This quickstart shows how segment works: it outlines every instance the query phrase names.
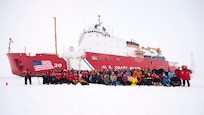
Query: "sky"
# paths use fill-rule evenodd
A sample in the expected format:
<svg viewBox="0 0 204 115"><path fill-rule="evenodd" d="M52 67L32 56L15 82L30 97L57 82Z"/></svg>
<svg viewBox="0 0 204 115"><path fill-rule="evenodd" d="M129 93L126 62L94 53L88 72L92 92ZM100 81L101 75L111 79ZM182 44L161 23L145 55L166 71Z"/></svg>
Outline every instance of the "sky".
<svg viewBox="0 0 204 115"><path fill-rule="evenodd" d="M162 50L162 54L166 57L167 60L177 62L181 65L189 65L191 60L191 52L193 56L197 73L201 73L204 62L202 58L204 46L202 43L204 36L204 0L127 0L123 1L113 0L105 0L101 1L97 0L0 0L0 43L1 47L0 55L1 59L0 76L10 76L12 75L9 63L6 54L8 51L8 44L10 36L14 42L11 45L11 52L22 52L26 51L28 53L55 53L54 44L54 21L53 17L56 17L57 21L57 25L58 53L62 53L63 49L69 46L73 46L77 47L77 43L81 32L85 29L91 27L98 22L98 15L101 15L101 20L104 27L115 37L126 40L132 40L138 43L142 46L158 47Z"/></svg>

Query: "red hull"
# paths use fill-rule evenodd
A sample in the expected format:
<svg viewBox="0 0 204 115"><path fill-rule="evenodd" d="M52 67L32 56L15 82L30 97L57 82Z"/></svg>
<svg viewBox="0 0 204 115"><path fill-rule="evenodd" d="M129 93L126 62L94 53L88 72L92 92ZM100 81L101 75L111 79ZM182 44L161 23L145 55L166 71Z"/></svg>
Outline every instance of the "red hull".
<svg viewBox="0 0 204 115"><path fill-rule="evenodd" d="M44 75L47 71L46 67L49 68L54 68L52 69L58 71L60 69L67 69L67 65L65 60L63 58L59 58L57 55L53 54L37 54L34 56L29 56L24 53L8 53L7 55L10 63L11 69L13 74L21 76L23 76L23 72L24 72L26 68L29 68L32 74L32 75L36 76L40 76ZM41 68L40 68L35 65L39 65L40 62L40 65L42 61L50 62L51 67L46 66L44 69L42 65ZM37 61L37 64L36 63Z"/></svg>
<svg viewBox="0 0 204 115"><path fill-rule="evenodd" d="M153 59L147 58L140 58L132 57L120 56L104 54L94 53L90 52L86 52L86 58L91 65L92 65L94 69L98 70L103 69L133 69L137 67L144 68L148 68L153 69L153 67L156 67L156 69L160 69L161 67L166 70L169 68L167 67L173 68L175 67L170 67L168 61L164 60Z"/></svg>
<svg viewBox="0 0 204 115"><path fill-rule="evenodd" d="M86 52L86 53L85 57L88 62L87 65L88 66L92 69L98 70L105 69L134 69L138 67L143 68L148 68L153 69L153 67L156 67L156 69L160 69L161 67L165 70L166 70L170 67L171 69L175 69L175 67L169 65L168 61L164 60L155 59L149 58L139 58L133 57L121 56L105 54L89 52ZM26 68L29 68L33 75L36 76L40 76L45 75L48 69L46 69L36 70L35 66L35 62L38 61L50 61L53 68L48 68L50 69L58 71L59 70L67 69L67 63L63 58L59 58L57 55L53 54L37 54L34 56L29 56L24 53L8 53L7 55L10 63L11 69L13 74L21 76L23 76L23 72L24 72Z"/></svg>

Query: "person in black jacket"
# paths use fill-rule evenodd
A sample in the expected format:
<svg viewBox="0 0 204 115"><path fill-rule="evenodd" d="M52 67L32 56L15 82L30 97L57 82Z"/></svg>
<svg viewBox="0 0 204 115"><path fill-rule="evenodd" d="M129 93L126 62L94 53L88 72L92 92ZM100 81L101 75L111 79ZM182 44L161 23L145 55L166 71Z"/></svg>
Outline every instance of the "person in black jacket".
<svg viewBox="0 0 204 115"><path fill-rule="evenodd" d="M152 79L151 74L149 71L145 76L145 85L149 85L147 86L152 85L153 85L152 81L153 83Z"/></svg>
<svg viewBox="0 0 204 115"><path fill-rule="evenodd" d="M27 67L25 73L24 71L25 77L25 85L27 85L27 79L29 79L29 83L32 84L31 75L31 73L29 69Z"/></svg>

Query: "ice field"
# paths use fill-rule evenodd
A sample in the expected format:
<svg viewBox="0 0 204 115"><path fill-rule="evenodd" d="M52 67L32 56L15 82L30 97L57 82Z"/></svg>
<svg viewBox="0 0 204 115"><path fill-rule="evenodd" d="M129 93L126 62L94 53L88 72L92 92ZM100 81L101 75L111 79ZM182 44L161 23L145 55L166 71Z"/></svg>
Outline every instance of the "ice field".
<svg viewBox="0 0 204 115"><path fill-rule="evenodd" d="M152 86L108 86L95 84L91 84L88 86L82 86L79 84L75 85L77 86L64 84L60 85L43 85L38 83L42 83L42 78L32 78L33 85L24 85L24 78L15 76L11 77L0 77L0 115L129 115L131 114L146 115L204 115L204 79L202 75L194 75L191 81L191 87L174 87ZM8 85L5 85L7 81Z"/></svg>

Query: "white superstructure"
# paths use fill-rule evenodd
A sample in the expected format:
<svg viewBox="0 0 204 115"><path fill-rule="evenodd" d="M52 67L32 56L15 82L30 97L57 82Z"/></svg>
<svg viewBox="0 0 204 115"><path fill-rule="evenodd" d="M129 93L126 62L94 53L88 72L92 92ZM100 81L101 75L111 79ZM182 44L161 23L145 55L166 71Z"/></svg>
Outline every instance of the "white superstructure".
<svg viewBox="0 0 204 115"><path fill-rule="evenodd" d="M140 48L139 44L132 41L128 41L121 39L116 38L111 36L108 32L105 27L103 27L101 22L100 21L100 15L98 20L99 20L98 24L95 24L92 28L88 28L88 29L83 31L80 36L78 43L78 51L73 50L76 48L72 47L69 47L69 50L64 52L64 56L66 59L72 66L77 65L78 68L80 64L76 64L82 61L78 60L81 59L84 57L85 57L85 52L92 52L104 54L115 55L120 56L137 57L144 58L145 56L154 57L154 56L161 57L161 52L159 48L149 48L151 47L144 48ZM160 52L159 53L157 49L159 49Z"/></svg>

